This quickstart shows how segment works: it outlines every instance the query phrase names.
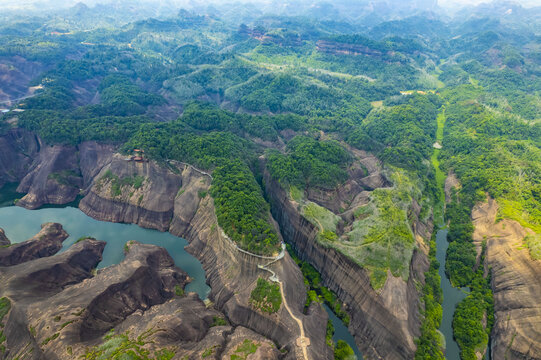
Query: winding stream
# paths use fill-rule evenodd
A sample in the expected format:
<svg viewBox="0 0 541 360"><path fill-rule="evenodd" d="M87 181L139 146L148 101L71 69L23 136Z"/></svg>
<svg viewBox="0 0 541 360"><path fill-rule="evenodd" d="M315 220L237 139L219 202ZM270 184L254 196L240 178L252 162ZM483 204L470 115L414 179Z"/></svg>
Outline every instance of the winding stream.
<svg viewBox="0 0 541 360"><path fill-rule="evenodd" d="M445 228L444 213L445 191L444 193L446 173L445 175L439 167L439 156L442 147L444 134L445 116L445 106L437 116L437 124L436 141L432 155L431 160L435 170L436 180L440 193L440 202L443 206L434 208L434 219L441 224L439 229L436 234L436 257L440 265L438 272L441 278L441 286L443 294L443 302L442 307L443 313L441 325L439 330L444 336L445 355L446 359L453 360L460 360L460 350L454 338L452 325L453 315L457 305L466 295L463 289L453 287L445 272L446 253L449 246L447 239L448 230Z"/></svg>
<svg viewBox="0 0 541 360"><path fill-rule="evenodd" d="M436 255L437 259L440 264L439 273L441 280L441 285L443 293L443 302L442 306L443 310L443 315L441 325L439 331L444 334L446 344L445 355L446 359L452 360L456 360L460 359L460 351L458 345L454 339L452 325L453 316L456 306L467 295L459 288L453 287L449 279L445 273L445 264L446 252L449 245L447 238L448 230L444 228L439 230L436 235L436 246L437 244Z"/></svg>

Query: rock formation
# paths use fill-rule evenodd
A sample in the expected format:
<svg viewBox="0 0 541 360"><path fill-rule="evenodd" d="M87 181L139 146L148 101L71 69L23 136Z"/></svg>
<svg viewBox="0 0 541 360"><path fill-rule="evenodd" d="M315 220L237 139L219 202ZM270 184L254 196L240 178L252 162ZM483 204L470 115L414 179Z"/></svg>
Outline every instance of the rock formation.
<svg viewBox="0 0 541 360"><path fill-rule="evenodd" d="M2 321L5 351L0 353L0 359L26 358L35 359L69 359L78 358L90 350L98 352L103 348L139 351L143 348L151 354L169 352L175 359L208 357L217 358L221 354L249 355L254 359L278 359L283 357L272 341L246 328L229 324L222 313L206 306L194 293L184 294L182 290L188 281L187 275L177 267L165 249L156 246L128 242L125 259L119 264L95 271L105 246L104 242L91 239L82 239L60 255L42 254L39 247L27 248L27 257L33 259L17 265L0 266L0 298L12 306ZM58 229L47 233L46 238L31 241L47 243L55 239L61 243L66 236L59 224L47 224L43 229ZM13 254L14 258L7 263L14 264L18 258Z"/></svg>
<svg viewBox="0 0 541 360"><path fill-rule="evenodd" d="M5 234L4 230L1 227L0 230L0 247L5 247L11 245L11 243L10 241Z"/></svg>
<svg viewBox="0 0 541 360"><path fill-rule="evenodd" d="M496 222L498 207L497 201L489 198L487 202L478 205L473 209L472 216L475 229L473 237L479 254L481 250L481 243L486 240L486 263L487 269L491 269L494 299L495 321L491 336L492 342L492 359L541 359L541 304L539 300L541 296L541 261L532 259L523 241L524 237L533 231L523 227L516 221L506 219Z"/></svg>
<svg viewBox="0 0 541 360"><path fill-rule="evenodd" d="M12 129L2 136L0 136L0 188L7 182L18 182L28 173L28 169L39 152L41 146L39 138L32 133L21 129Z"/></svg>
<svg viewBox="0 0 541 360"><path fill-rule="evenodd" d="M349 329L354 336L359 348L367 358L380 359L412 359L416 348L414 338L420 334L419 295L415 283L424 281L424 273L428 267L427 256L421 251L415 250L410 265L410 277L406 282L389 274L387 281L381 293L376 292L371 286L368 272L345 255L333 249L320 245L316 239L319 229L303 217L282 187L264 170L265 188L270 200L272 212L279 224L284 239L293 246L300 258L314 266L321 274L325 286L336 293L340 300L345 303L351 319ZM340 189L336 190L327 200L319 199L309 192L312 199L331 210L342 206L343 194L353 196L357 190L353 203L362 201L359 197L363 198L371 187L389 183L381 178L381 170L378 160L362 152L356 154L367 170L369 174L357 173L364 178L379 179L377 183L371 180L363 187L363 179L352 180L350 170L350 180ZM430 224L425 224L417 220L413 225L417 238L428 237L432 229ZM418 215L421 207L414 207L416 213L412 214L415 219ZM351 188L357 189L350 193Z"/></svg>
<svg viewBox="0 0 541 360"><path fill-rule="evenodd" d="M0 248L0 266L11 266L27 262L36 259L53 255L59 251L62 247L62 243L68 236L60 224L54 223L47 223L42 225L41 231L35 236L29 240L6 247Z"/></svg>

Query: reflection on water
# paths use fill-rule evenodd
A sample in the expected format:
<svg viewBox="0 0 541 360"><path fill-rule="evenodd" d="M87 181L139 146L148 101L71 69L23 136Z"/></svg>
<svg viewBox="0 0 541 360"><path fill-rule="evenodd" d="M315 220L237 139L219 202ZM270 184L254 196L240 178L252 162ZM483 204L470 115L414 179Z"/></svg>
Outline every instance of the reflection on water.
<svg viewBox="0 0 541 360"><path fill-rule="evenodd" d="M441 278L441 285L443 293L443 302L442 306L443 310L443 315L440 330L445 337L446 347L445 353L446 359L452 360L456 360L460 359L460 351L458 345L454 340L453 336L452 321L454 312L457 304L466 297L465 289L456 288L452 286L445 272L445 264L446 252L449 245L447 238L448 229L440 229L436 235L436 243L437 247L436 256L439 263L440 263L439 274Z"/></svg>
<svg viewBox="0 0 541 360"><path fill-rule="evenodd" d="M346 326L344 324L332 311L326 304L322 304L327 312L329 317L334 327L335 333L334 331L333 340L335 343L339 340L342 340L349 344L353 350L358 360L362 360L363 358L357 346L353 337Z"/></svg>
<svg viewBox="0 0 541 360"><path fill-rule="evenodd" d="M103 259L98 268L104 267L119 263L124 257L124 246L127 241L132 240L147 244L153 244L166 248L178 267L185 271L192 278L192 282L186 286L186 291L197 292L201 299L206 299L210 290L205 281L205 273L200 262L185 251L184 247L188 244L186 240L172 235L166 232L160 232L155 230L145 229L133 224L123 224L104 222L90 218L78 209L73 207L55 208L45 208L38 210L29 210L14 206L0 208L0 227L4 229L8 238L14 243L23 241L33 236L40 231L42 223L55 222L62 224L69 236L64 242L62 251L64 251L82 236L89 236L107 242L103 255Z"/></svg>

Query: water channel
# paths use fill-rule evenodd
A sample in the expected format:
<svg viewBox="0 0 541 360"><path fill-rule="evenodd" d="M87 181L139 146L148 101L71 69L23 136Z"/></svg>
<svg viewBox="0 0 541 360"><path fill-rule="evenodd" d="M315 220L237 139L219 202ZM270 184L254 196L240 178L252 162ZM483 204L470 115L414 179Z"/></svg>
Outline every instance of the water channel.
<svg viewBox="0 0 541 360"><path fill-rule="evenodd" d="M442 306L443 310L443 315L441 325L439 330L444 335L446 344L445 355L446 359L453 360L460 360L460 351L458 345L454 339L452 325L453 316L456 306L466 295L463 289L453 287L449 279L445 273L445 264L446 252L449 245L447 238L448 230L444 228L439 230L436 235L436 243L437 247L436 252L436 257L440 265L439 272L441 279L441 285L443 293L443 302Z"/></svg>
<svg viewBox="0 0 541 360"><path fill-rule="evenodd" d="M333 312L325 303L324 307L327 312L329 317L334 327L334 334L332 339L335 343L339 340L345 341L353 350L358 360L362 360L363 358L355 342L354 338L351 334L348 329L345 325Z"/></svg>

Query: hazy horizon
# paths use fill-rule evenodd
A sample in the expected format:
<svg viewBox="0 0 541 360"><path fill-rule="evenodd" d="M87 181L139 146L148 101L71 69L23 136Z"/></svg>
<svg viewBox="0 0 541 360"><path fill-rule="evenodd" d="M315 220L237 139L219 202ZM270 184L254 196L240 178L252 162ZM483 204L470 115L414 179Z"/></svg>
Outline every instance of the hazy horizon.
<svg viewBox="0 0 541 360"><path fill-rule="evenodd" d="M107 4L117 2L125 2L125 0L0 0L0 8L8 8L13 10L20 9L31 8L39 10L42 7L49 9L58 8L67 8L75 5L78 3L83 3L90 7L100 4ZM213 0L209 1L193 0L139 0L140 3L156 3L164 5L172 5L180 7L189 7L195 5L200 6L204 4L212 5L213 4L242 2L240 3L250 3L269 4L275 2L271 0ZM482 3L490 3L495 1L479 0L437 0L437 4L443 8L458 8L470 5L478 5ZM538 0L510 0L510 2L514 2L526 7L530 7L539 6ZM374 3L386 1L384 0L375 0ZM326 1L314 1L314 3L321 3ZM294 0L290 3L299 2ZM301 1L307 4L308 1Z"/></svg>

